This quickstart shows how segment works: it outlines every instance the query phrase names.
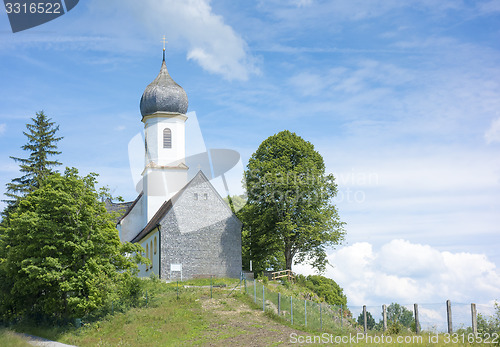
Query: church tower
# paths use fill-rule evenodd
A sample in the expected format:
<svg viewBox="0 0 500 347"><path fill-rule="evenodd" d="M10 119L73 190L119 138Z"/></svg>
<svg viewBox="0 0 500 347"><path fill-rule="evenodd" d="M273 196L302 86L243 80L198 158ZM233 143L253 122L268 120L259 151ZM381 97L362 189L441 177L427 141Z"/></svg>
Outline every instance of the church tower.
<svg viewBox="0 0 500 347"><path fill-rule="evenodd" d="M165 49L164 47L162 65L158 76L146 88L139 103L145 130L145 168L142 174L143 178L143 199L146 225L166 200L167 201L187 184L187 167L185 161L185 122L187 118L188 99L185 90L171 78L167 69L165 59Z"/></svg>

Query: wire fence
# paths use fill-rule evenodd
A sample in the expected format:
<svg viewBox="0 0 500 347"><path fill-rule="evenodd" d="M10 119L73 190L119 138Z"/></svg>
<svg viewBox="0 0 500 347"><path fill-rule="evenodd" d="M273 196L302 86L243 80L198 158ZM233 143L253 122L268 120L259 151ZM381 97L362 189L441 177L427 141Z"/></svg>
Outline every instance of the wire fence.
<svg viewBox="0 0 500 347"><path fill-rule="evenodd" d="M302 326L313 330L334 332L355 328L351 319L350 321L349 311L342 306L330 305L323 303L319 303L309 300L301 299L272 290L270 286L267 286L255 280L253 281L247 281L246 290L247 294L252 296L255 303L261 307L263 311L270 311L288 321L293 325Z"/></svg>
<svg viewBox="0 0 500 347"><path fill-rule="evenodd" d="M366 327L371 330L384 331L383 306L386 306L386 322L385 327L392 322L387 322L387 305L376 306L338 306L320 303L283 294L276 290L279 284L272 284L264 285L261 281L246 281L245 291L262 310L272 312L293 324L319 331L335 332L352 331L364 331L364 322L363 309L366 307L367 316L373 317L373 321ZM406 313L406 322L402 322L405 329L413 332L417 331L417 320L420 331L436 333L453 332L464 330L470 332L477 331L477 326L473 326L478 316L491 317L495 315L495 308L492 304L444 303L420 304L406 304L400 305ZM358 318L361 314L361 321L358 325ZM417 308L417 315L414 314Z"/></svg>

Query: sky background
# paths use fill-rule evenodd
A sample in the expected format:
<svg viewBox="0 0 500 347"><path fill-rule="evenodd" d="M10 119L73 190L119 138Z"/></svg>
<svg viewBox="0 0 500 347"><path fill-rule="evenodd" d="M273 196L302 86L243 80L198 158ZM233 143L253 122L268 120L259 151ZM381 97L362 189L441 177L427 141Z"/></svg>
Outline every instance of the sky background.
<svg viewBox="0 0 500 347"><path fill-rule="evenodd" d="M98 172L100 183L129 201L136 197L129 161L128 145L142 130L139 102L144 89L158 74L161 64L163 34L167 37L167 65L171 75L187 92L190 111L195 111L207 148L233 149L241 154L243 166L264 139L287 128L313 144L325 160L327 171L335 174L340 191L335 201L348 232L344 244L328 251L331 265L325 274L343 286L350 305L410 304L415 303L474 302L487 304L500 297L500 1L420 0L299 0L293 1L175 0L87 0L59 19L13 35L6 14L0 14L0 187L19 175L18 166L9 156L26 156L20 148L26 141L22 133L36 112L42 110L60 126L62 164L77 167L81 173ZM313 272L307 265L297 265L294 270L307 274ZM242 192L238 182L232 192Z"/></svg>

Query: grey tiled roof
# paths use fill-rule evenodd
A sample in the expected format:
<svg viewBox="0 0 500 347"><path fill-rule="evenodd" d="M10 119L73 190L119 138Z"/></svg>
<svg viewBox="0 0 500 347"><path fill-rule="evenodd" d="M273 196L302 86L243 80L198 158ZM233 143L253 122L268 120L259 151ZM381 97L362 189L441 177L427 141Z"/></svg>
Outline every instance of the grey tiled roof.
<svg viewBox="0 0 500 347"><path fill-rule="evenodd" d="M110 213L118 213L116 221L117 223L124 218L128 214L138 201L141 197L143 193L141 192L138 196L134 201L126 202L115 203L110 200L109 198L105 200L106 206L107 211Z"/></svg>

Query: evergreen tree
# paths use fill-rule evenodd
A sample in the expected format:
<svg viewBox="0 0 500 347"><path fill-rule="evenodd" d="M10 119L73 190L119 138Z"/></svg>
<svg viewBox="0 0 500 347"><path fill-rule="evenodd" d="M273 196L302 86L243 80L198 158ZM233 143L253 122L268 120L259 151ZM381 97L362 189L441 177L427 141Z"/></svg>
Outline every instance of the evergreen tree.
<svg viewBox="0 0 500 347"><path fill-rule="evenodd" d="M367 328L368 330L372 330L375 326L376 325L375 320L370 312L367 311L366 315L367 317ZM357 319L357 322L359 326L364 327L364 319L363 312L361 312Z"/></svg>
<svg viewBox="0 0 500 347"><path fill-rule="evenodd" d="M23 158L11 156L12 159L19 163L20 171L23 175L14 179L6 185L7 189L6 195L12 200L5 200L11 205L17 204L18 200L39 187L41 181L53 172L52 168L62 164L58 161L50 158L61 153L57 149L57 143L63 137L55 137L56 133L60 128L46 116L43 111L36 113L36 117L31 119L33 122L26 125L27 131L22 133L28 138L27 143L20 148L29 153L29 158Z"/></svg>
<svg viewBox="0 0 500 347"><path fill-rule="evenodd" d="M414 320L413 319L413 312L397 303L391 303L387 308L387 320L389 324L400 324L404 327L409 328Z"/></svg>

